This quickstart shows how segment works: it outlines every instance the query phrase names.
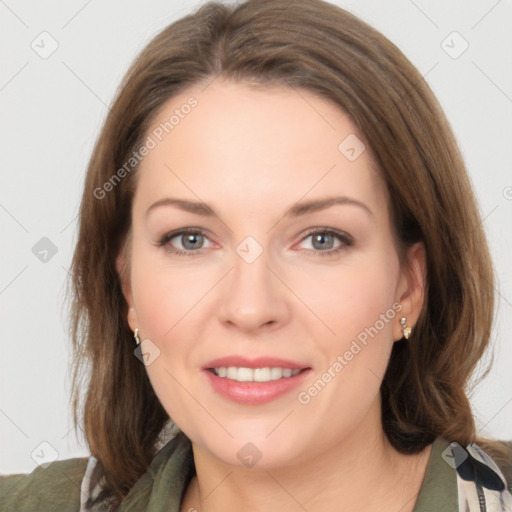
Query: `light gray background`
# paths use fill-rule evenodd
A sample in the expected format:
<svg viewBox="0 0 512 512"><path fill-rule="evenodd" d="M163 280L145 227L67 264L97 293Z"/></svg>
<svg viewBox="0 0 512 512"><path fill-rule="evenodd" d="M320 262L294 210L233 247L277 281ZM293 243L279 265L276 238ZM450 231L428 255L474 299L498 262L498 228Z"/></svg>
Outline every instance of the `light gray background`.
<svg viewBox="0 0 512 512"><path fill-rule="evenodd" d="M75 440L68 404L70 379L68 325L64 294L75 234L77 210L87 161L118 84L133 58L160 29L194 9L201 2L152 0L119 2L94 0L52 1L0 0L1 73L0 78L1 119L0 266L1 355L0 370L0 472L27 472L35 468L38 452L61 459L89 454L83 441ZM495 366L471 398L480 434L512 440L512 275L510 265L512 250L512 0L435 1L413 0L340 0L336 3L356 14L392 39L418 68L441 101L460 144L478 198L499 281L497 310L492 343L495 349ZM48 237L59 251L44 264L31 250L42 237ZM30 45L51 49L49 36L38 36L45 30L58 42L58 49L45 60ZM464 42L451 32L457 31L470 47L455 59Z"/></svg>

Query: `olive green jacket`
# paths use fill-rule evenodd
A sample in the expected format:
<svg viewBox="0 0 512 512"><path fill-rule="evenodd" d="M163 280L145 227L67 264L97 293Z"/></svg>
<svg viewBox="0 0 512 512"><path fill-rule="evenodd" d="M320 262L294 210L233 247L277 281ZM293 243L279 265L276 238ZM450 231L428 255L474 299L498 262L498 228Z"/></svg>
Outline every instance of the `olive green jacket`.
<svg viewBox="0 0 512 512"><path fill-rule="evenodd" d="M506 477L490 457L473 444L474 448L466 450L457 445L439 437L434 442L425 477L413 512L459 512L459 501L465 506L461 509L472 512L512 510L512 473L512 460L500 468L506 468ZM84 511L89 491L83 483L88 463L88 458L74 458L55 462L45 468L39 467L27 475L19 474L0 477L0 512L79 512ZM157 453L146 473L138 480L120 506L118 512L179 512L182 497L195 471L190 441L183 435L177 435ZM459 450L452 448L458 446Z"/></svg>

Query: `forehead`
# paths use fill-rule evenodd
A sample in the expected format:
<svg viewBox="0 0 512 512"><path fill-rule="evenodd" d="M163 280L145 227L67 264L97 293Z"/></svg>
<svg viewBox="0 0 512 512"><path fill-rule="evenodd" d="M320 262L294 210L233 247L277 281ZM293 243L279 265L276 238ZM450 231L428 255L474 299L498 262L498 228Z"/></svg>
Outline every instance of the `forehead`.
<svg viewBox="0 0 512 512"><path fill-rule="evenodd" d="M348 116L334 103L305 90L280 86L262 87L218 79L209 85L195 85L168 100L159 111L147 133L155 145L140 163L137 195L149 196L153 200L159 199L164 192L175 196L180 193L189 198L200 198L212 203L229 198L231 203L244 207L263 198L274 197L276 206L284 206L305 196L317 197L337 193L353 196L384 208L385 188L372 158L370 148Z"/></svg>

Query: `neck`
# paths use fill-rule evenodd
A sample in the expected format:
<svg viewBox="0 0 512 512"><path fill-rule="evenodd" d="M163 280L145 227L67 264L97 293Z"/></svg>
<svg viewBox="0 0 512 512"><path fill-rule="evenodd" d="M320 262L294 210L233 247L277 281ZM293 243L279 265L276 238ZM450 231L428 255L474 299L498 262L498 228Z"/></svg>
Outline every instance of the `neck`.
<svg viewBox="0 0 512 512"><path fill-rule="evenodd" d="M199 512L216 512L239 509L248 512L259 512L271 510L286 512L296 512L300 510L329 512L343 510L370 510L411 512L416 502L431 452L431 446L427 446L422 452L414 455L402 455L390 445L381 429L368 429L369 423L359 426L334 446L328 446L323 453L315 453L314 459L302 459L294 464L266 469L255 466L251 468L228 466L197 445L192 444L197 475L192 479L182 503L182 511L195 510Z"/></svg>

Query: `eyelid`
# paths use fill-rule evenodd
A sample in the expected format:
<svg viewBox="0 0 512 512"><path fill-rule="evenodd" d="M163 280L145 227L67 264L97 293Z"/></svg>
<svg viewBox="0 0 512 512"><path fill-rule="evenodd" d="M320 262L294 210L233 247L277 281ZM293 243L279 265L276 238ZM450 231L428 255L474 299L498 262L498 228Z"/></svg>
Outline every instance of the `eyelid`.
<svg viewBox="0 0 512 512"><path fill-rule="evenodd" d="M154 245L161 247L165 249L169 252L174 254L183 255L189 255L202 254L205 248L201 248L197 250L192 251L192 250L185 251L181 249L175 248L169 248L169 242L173 239L184 235L191 234L200 235L209 240L212 244L216 244L211 240L207 231L201 228L191 227L186 227L176 230L167 232L160 236L156 243Z"/></svg>
<svg viewBox="0 0 512 512"><path fill-rule="evenodd" d="M326 233L331 234L348 239L353 240L353 237L346 232L331 227L325 226L318 226L309 228L303 236L301 240L313 234L320 233Z"/></svg>
<svg viewBox="0 0 512 512"><path fill-rule="evenodd" d="M324 251L317 251L310 249L305 249L309 252L315 253L317 255L333 255L347 248L347 247L351 247L354 243L354 238L349 234L343 231L328 227L315 227L310 229L304 234L299 242L299 244L311 236L317 234L323 234L332 235L340 241L340 245L336 248Z"/></svg>

